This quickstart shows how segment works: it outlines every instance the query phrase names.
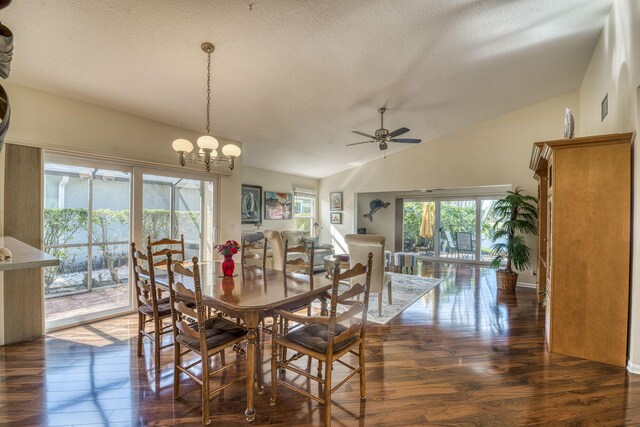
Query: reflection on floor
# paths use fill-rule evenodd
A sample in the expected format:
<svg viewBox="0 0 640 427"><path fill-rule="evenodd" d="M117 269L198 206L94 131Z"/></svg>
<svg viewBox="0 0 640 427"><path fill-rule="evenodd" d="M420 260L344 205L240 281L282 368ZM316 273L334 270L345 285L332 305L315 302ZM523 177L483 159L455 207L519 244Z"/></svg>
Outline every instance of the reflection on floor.
<svg viewBox="0 0 640 427"><path fill-rule="evenodd" d="M426 262L420 264L419 274L447 279L385 326L369 326L367 338L367 400L360 402L356 378L334 395L333 422L335 426L364 426L445 424L503 425L558 424L640 424L640 378L626 373L624 369L546 352L542 336L544 312L537 304L534 289L520 289L512 295L497 294L493 270L466 265ZM163 369L158 377L154 374L149 344L145 343L145 357L136 357L135 334L136 320L132 315L54 333L43 339L2 348L0 355L0 422L12 425L58 425L81 424L116 425L199 425L199 389L188 379L182 378L183 395L177 402L172 399L172 349L165 350L162 356ZM320 425L323 421L322 405L280 387L277 406L269 406L268 338L264 350L266 392L256 396L256 425ZM244 425L245 393L244 384L236 384L212 399L211 414L215 425ZM340 367L334 378L340 379Z"/></svg>

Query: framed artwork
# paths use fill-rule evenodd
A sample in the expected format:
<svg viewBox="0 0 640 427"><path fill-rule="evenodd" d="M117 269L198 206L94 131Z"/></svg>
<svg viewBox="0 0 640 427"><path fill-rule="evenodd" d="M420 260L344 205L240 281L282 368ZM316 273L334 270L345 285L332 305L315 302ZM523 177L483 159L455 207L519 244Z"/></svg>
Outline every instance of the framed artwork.
<svg viewBox="0 0 640 427"><path fill-rule="evenodd" d="M265 214L264 216L265 220L292 220L292 205L293 197L291 193L284 193L265 191Z"/></svg>
<svg viewBox="0 0 640 427"><path fill-rule="evenodd" d="M262 187L258 186L242 184L241 197L241 216L242 224L253 224L261 221L262 209Z"/></svg>
<svg viewBox="0 0 640 427"><path fill-rule="evenodd" d="M341 192L330 192L330 211L341 211L343 208L343 193Z"/></svg>
<svg viewBox="0 0 640 427"><path fill-rule="evenodd" d="M342 222L342 213L340 212L334 212L330 214L330 220L331 224L341 224Z"/></svg>

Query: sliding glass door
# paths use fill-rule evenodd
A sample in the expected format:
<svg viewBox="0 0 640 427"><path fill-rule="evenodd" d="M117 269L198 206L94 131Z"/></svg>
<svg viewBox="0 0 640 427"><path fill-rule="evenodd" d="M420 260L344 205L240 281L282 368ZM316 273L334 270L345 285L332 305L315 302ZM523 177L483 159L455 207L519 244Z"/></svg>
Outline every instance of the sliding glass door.
<svg viewBox="0 0 640 427"><path fill-rule="evenodd" d="M214 240L214 182L155 174L143 174L142 237L146 242L150 235L152 241L167 237L178 239L184 235L186 259L190 259L195 256L205 260L211 260L213 255L212 248Z"/></svg>
<svg viewBox="0 0 640 427"><path fill-rule="evenodd" d="M130 221L130 204L131 170L110 165L83 163L66 164L63 159L47 159L45 166L45 177L44 246L46 252L60 259L60 266L45 269L45 311L48 328L56 327L131 308L131 295L129 283L129 248L131 232Z"/></svg>
<svg viewBox="0 0 640 427"><path fill-rule="evenodd" d="M64 327L133 310L135 303L130 262L130 244L133 239L143 251L149 237L153 240L169 237L178 239L184 235L186 258L212 259L215 234L214 196L217 180L209 175L195 173L171 174L171 170L142 168L134 165L125 166L117 163L87 160L59 155L47 155L45 159L44 214L44 247L46 252L60 259L60 266L45 269L45 312L47 329Z"/></svg>
<svg viewBox="0 0 640 427"><path fill-rule="evenodd" d="M491 261L492 229L495 219L493 213L493 206L498 197L494 196L475 196L477 197L425 199L404 199L403 204L403 226L402 230L403 252L413 252L421 256L465 262L480 262L485 263Z"/></svg>

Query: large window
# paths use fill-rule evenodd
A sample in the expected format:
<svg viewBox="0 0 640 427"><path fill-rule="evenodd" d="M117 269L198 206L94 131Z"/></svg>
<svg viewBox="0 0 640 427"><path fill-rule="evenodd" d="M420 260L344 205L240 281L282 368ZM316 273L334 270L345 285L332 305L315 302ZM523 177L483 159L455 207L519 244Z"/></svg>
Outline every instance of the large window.
<svg viewBox="0 0 640 427"><path fill-rule="evenodd" d="M45 311L47 328L57 328L132 310L135 303L130 266L130 243L134 239L139 249L144 250L148 236L155 240L166 237L179 238L184 235L186 259L196 256L205 260L211 260L215 234L214 209L215 180L201 180L198 173L185 173L178 176L164 175L164 170L145 169L138 166L48 154L45 159L44 200L44 247L46 252L60 259L60 266L45 268Z"/></svg>
<svg viewBox="0 0 640 427"><path fill-rule="evenodd" d="M131 305L129 282L130 200L131 172L124 170L107 169L46 162L45 175L44 247L46 252L60 259L60 266L45 269L46 319L55 326L63 324L70 319L105 311L128 309Z"/></svg>
<svg viewBox="0 0 640 427"><path fill-rule="evenodd" d="M300 191L296 191L294 194L294 226L295 230L308 232L311 233L313 224L315 220L315 203L316 197L315 193Z"/></svg>
<svg viewBox="0 0 640 427"><path fill-rule="evenodd" d="M492 234L492 228L495 221L492 210L497 197L478 196L465 198L419 199L404 199L403 204L403 226L402 231L403 251L416 253L422 256L467 261L489 262L491 258Z"/></svg>
<svg viewBox="0 0 640 427"><path fill-rule="evenodd" d="M142 236L145 240L150 236L153 241L166 237L177 239L184 235L185 243L185 255L188 260L195 256L207 260L212 260L213 230L213 183L204 181L166 176L143 174Z"/></svg>

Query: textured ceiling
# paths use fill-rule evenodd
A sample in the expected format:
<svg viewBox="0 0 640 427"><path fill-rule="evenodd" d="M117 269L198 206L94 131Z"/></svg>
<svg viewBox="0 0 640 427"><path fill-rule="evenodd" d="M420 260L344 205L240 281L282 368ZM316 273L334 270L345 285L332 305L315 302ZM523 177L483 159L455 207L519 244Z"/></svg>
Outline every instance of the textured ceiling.
<svg viewBox="0 0 640 427"><path fill-rule="evenodd" d="M386 103L385 127L391 130L405 125L412 130L403 137L422 138L424 145L437 136L579 87L611 4L611 0L307 0L251 0L252 11L243 0L56 0L19 0L0 13L1 20L16 34L11 80L16 83L195 130L204 131L206 56L200 49L200 42L209 40L217 46L213 59L213 106L212 133L244 143L243 164L321 178L383 156L373 143L347 148L346 144L363 140L350 130L372 133L379 125L378 107ZM388 153L412 147L391 144Z"/></svg>

